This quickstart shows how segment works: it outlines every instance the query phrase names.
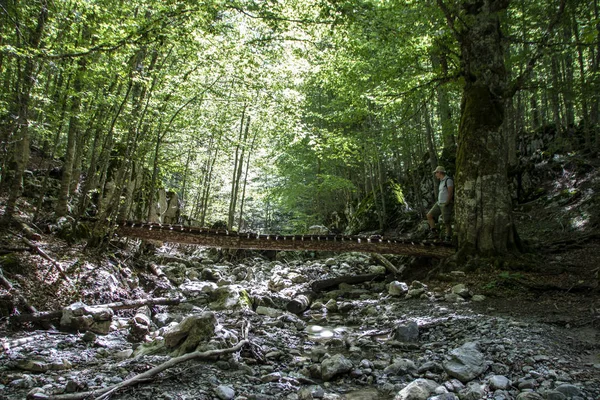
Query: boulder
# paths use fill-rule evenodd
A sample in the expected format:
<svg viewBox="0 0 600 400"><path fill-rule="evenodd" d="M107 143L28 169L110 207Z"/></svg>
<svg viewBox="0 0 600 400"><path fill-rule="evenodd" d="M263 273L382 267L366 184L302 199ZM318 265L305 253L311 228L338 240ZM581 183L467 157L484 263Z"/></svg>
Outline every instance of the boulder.
<svg viewBox="0 0 600 400"><path fill-rule="evenodd" d="M352 370L353 366L352 362L344 356L340 354L335 355L326 359L321 363L321 376L324 381L329 381L336 376L350 372Z"/></svg>
<svg viewBox="0 0 600 400"><path fill-rule="evenodd" d="M89 306L81 302L77 302L63 308L60 323L61 328L69 330L73 330L81 332L91 331L100 334L107 334L109 331L112 318L114 314L112 309L103 307Z"/></svg>
<svg viewBox="0 0 600 400"><path fill-rule="evenodd" d="M427 400L430 396L434 392L438 385L435 381L426 379L416 379L410 383L404 388L395 396L394 400Z"/></svg>
<svg viewBox="0 0 600 400"><path fill-rule="evenodd" d="M453 350L449 353L448 358L443 363L443 367L446 373L450 376L458 379L464 383L471 381L485 371L487 367L483 354L477 349L477 345L471 341L462 346Z"/></svg>
<svg viewBox="0 0 600 400"><path fill-rule="evenodd" d="M164 337L164 342L167 349L173 350L174 355L178 356L187 353L195 351L199 344L210 341L216 333L218 325L215 314L211 312L204 312L203 314L190 316L186 318L180 323L165 332Z"/></svg>

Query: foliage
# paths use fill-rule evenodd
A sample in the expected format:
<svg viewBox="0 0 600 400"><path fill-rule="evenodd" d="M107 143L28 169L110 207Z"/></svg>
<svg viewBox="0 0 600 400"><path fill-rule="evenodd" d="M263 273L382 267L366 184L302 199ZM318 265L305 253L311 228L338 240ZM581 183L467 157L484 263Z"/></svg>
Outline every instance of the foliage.
<svg viewBox="0 0 600 400"><path fill-rule="evenodd" d="M5 2L0 23L0 185L6 185L15 172L20 136L26 133L47 158L37 169L50 171L50 158L74 157L64 195L72 214L104 214L113 219L125 216L146 219L156 212L161 189L178 192L183 215L206 225L232 216L236 226L262 230L303 231L311 225L353 220L370 209L373 229L388 227L402 209L420 209L431 190L414 171L427 171L443 152L455 154L454 138L460 118L461 89L464 82L460 43L442 5L452 6L449 12L459 12L461 2L350 0L221 1L93 0L54 1L39 0L30 2ZM560 147L598 148L598 19L597 8L570 0L557 28L549 32L546 27L555 14L556 4L530 0L512 3L500 20L506 39L506 66L511 79L525 78L507 110L506 127L516 151L522 134L551 124L561 138L553 143ZM567 127L581 126L579 138L569 136ZM38 46L32 39L37 31L41 36ZM527 69L532 60L537 61L535 69ZM240 192L230 190L237 183Z"/></svg>

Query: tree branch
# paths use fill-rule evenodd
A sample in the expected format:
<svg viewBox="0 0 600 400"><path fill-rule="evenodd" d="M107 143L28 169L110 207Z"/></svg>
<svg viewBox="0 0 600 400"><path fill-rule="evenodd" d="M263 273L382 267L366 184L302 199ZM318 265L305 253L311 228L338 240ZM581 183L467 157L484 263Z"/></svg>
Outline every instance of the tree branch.
<svg viewBox="0 0 600 400"><path fill-rule="evenodd" d="M505 92L504 94L504 98L512 98L516 92L522 88L526 80L532 71L538 60L542 57L544 48L547 47L550 36L555 27L557 26L564 12L566 0L560 0L559 8L557 12L550 22L546 31L539 42L540 44L528 62L524 70L519 77L516 78Z"/></svg>

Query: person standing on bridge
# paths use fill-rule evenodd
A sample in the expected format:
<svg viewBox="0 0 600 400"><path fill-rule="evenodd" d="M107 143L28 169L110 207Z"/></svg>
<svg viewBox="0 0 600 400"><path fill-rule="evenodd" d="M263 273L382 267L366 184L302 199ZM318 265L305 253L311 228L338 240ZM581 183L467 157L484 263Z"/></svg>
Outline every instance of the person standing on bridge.
<svg viewBox="0 0 600 400"><path fill-rule="evenodd" d="M444 241L450 242L452 239L452 218L454 194L454 186L453 179L448 176L444 167L438 166L433 172L436 178L440 180L438 191L438 200L427 214L427 218L430 229L429 238L433 239L439 237L439 233L436 227L436 222L441 214L445 227L445 234Z"/></svg>

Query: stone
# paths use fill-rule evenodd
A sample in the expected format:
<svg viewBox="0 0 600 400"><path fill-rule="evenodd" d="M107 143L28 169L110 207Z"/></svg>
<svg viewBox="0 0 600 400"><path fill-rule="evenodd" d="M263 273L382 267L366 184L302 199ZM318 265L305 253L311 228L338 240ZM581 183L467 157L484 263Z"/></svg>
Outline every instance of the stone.
<svg viewBox="0 0 600 400"><path fill-rule="evenodd" d="M403 282L395 281L393 281L389 284L388 289L388 293L392 296L402 296L406 295L409 289L407 284Z"/></svg>
<svg viewBox="0 0 600 400"><path fill-rule="evenodd" d="M218 311L225 310L229 311L247 309L251 308L251 300L246 291L236 286L228 285L217 288L210 295L210 309Z"/></svg>
<svg viewBox="0 0 600 400"><path fill-rule="evenodd" d="M449 353L448 357L442 364L443 368L449 376L459 379L461 382L466 383L472 380L481 374L487 367L483 354L477 349L474 343L466 343L459 348L454 349Z"/></svg>
<svg viewBox="0 0 600 400"><path fill-rule="evenodd" d="M545 392L544 396L546 400L566 400L567 398L568 397L564 394L558 391L554 390L550 390Z"/></svg>
<svg viewBox="0 0 600 400"><path fill-rule="evenodd" d="M417 342L419 337L419 333L418 324L413 321L408 321L410 322L402 323L398 324L394 329L393 334L393 339L402 342Z"/></svg>
<svg viewBox="0 0 600 400"><path fill-rule="evenodd" d="M112 309L87 305L81 302L77 302L63 308L60 322L60 326L64 329L69 330L73 330L81 332L90 331L100 334L106 334L109 332L110 326L114 313Z"/></svg>
<svg viewBox="0 0 600 400"><path fill-rule="evenodd" d="M384 369L384 373L388 375L404 375L409 374L417 370L415 363L411 360L407 359L401 359L395 361Z"/></svg>
<svg viewBox="0 0 600 400"><path fill-rule="evenodd" d="M194 351L200 342L208 342L216 333L217 322L215 314L211 312L204 312L203 314L190 316L186 318L180 323L165 332L164 337L165 346L170 349L178 348L177 355L181 355L190 352Z"/></svg>
<svg viewBox="0 0 600 400"><path fill-rule="evenodd" d="M522 392L517 395L516 400L544 400L544 399L540 394L533 392Z"/></svg>
<svg viewBox="0 0 600 400"><path fill-rule="evenodd" d="M33 372L39 372L43 373L48 371L51 369L49 364L41 360L20 360L16 366L20 369Z"/></svg>
<svg viewBox="0 0 600 400"><path fill-rule="evenodd" d="M426 293L426 289L424 288L419 288L415 289L409 289L409 290L406 295L407 300L408 299L413 298L419 298L421 295Z"/></svg>
<svg viewBox="0 0 600 400"><path fill-rule="evenodd" d="M353 367L353 365L351 361L341 354L337 354L333 356L322 361L321 366L321 376L324 381L329 381L336 376L347 373L351 371Z"/></svg>
<svg viewBox="0 0 600 400"><path fill-rule="evenodd" d="M581 396L581 391L577 386L570 384L561 384L555 388L555 390L563 394L567 397L577 397Z"/></svg>
<svg viewBox="0 0 600 400"><path fill-rule="evenodd" d="M215 393L218 398L222 400L231 400L235 398L235 393L234 389L229 386L224 385L220 385L215 388Z"/></svg>
<svg viewBox="0 0 600 400"><path fill-rule="evenodd" d="M410 383L404 388L395 396L394 400L426 400L429 398L430 394L434 392L438 385L435 381L420 378L415 380Z"/></svg>
<svg viewBox="0 0 600 400"><path fill-rule="evenodd" d="M488 382L490 386L491 389L495 390L497 389L504 390L508 389L511 385L511 381L506 377L501 375L494 375L489 378Z"/></svg>
<svg viewBox="0 0 600 400"><path fill-rule="evenodd" d="M466 285L461 283L461 284L456 285L451 288L451 293L459 295L461 297L466 298L470 297L470 293Z"/></svg>
<svg viewBox="0 0 600 400"><path fill-rule="evenodd" d="M345 393L344 398L346 400L380 400L383 396L377 389L373 388L367 388L359 390L352 391Z"/></svg>
<svg viewBox="0 0 600 400"><path fill-rule="evenodd" d="M477 382L469 382L464 389L459 392L459 398L462 400L479 400L484 398L485 387Z"/></svg>
<svg viewBox="0 0 600 400"><path fill-rule="evenodd" d="M305 386L300 389L298 393L299 400L309 400L323 398L323 397L325 393L323 388L319 386L315 385L310 385L312 386Z"/></svg>
<svg viewBox="0 0 600 400"><path fill-rule="evenodd" d="M429 398L429 400L459 400L459 399L455 394L451 393L445 393L435 396Z"/></svg>
<svg viewBox="0 0 600 400"><path fill-rule="evenodd" d="M269 307L262 306L258 306L256 309L256 313L260 315L263 315L275 318L280 316L283 315L283 311L281 310Z"/></svg>

